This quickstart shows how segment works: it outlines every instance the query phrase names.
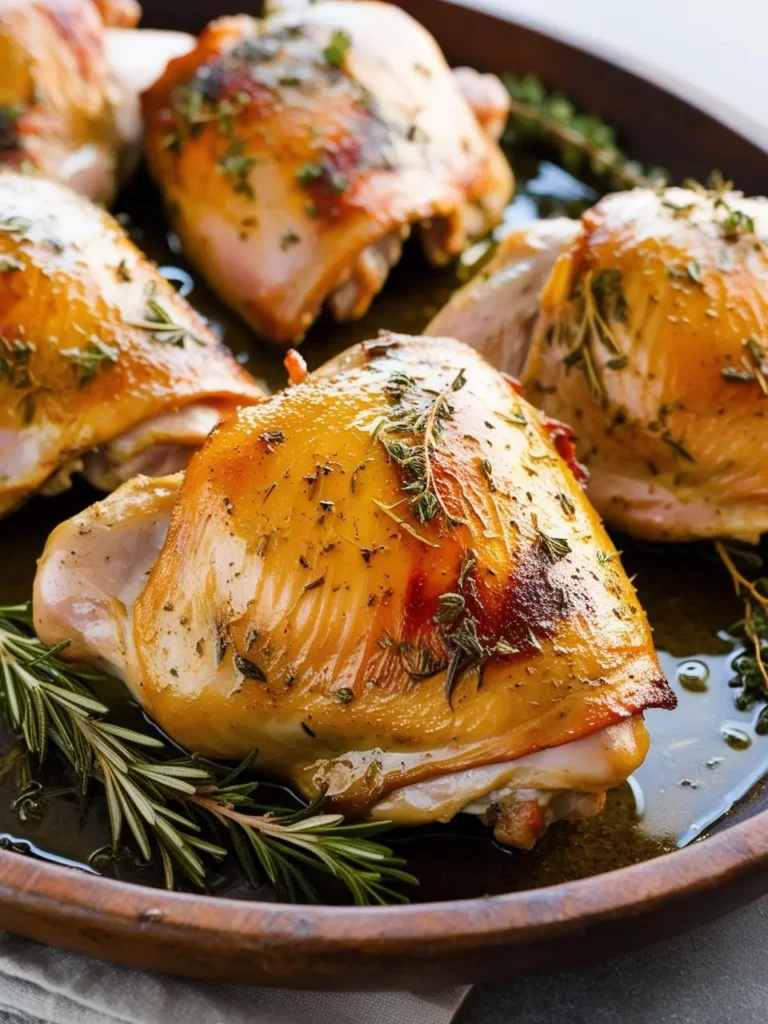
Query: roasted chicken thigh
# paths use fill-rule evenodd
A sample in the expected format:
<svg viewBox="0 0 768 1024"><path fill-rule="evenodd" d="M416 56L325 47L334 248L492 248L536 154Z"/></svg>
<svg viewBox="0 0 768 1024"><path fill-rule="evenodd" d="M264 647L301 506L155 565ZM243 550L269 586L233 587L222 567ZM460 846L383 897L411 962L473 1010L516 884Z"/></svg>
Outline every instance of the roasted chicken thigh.
<svg viewBox="0 0 768 1024"><path fill-rule="evenodd" d="M105 24L132 25L141 13L138 5L130 2L105 2L97 4L89 0L0 0L0 163L19 169L27 169L59 180L99 202L107 203L114 197L119 178L124 140L115 117L121 94L110 72L105 46Z"/></svg>
<svg viewBox="0 0 768 1024"><path fill-rule="evenodd" d="M432 37L401 9L384 3L325 0L257 20L246 16L219 19L202 32L194 52L171 62L162 78L144 95L148 160L187 252L227 302L263 334L280 343L299 341L326 302L337 320L361 317L399 259L403 242L415 223L431 263L444 264L498 221L512 191L512 173L495 140L507 112L507 96L497 79L464 69L454 78Z"/></svg>
<svg viewBox="0 0 768 1024"><path fill-rule="evenodd" d="M385 335L348 353L303 382L219 425L182 474L158 480L137 478L53 532L39 565L34 598L35 627L46 642L73 639L64 656L97 664L122 677L151 716L182 745L211 756L237 759L258 746L260 766L344 812L403 823L449 819L463 808L483 815L503 842L529 847L551 819L590 815L601 809L606 789L624 780L643 761L648 745L642 710L675 705L654 653L647 621L610 540L584 496L567 429L534 410L505 377L460 342Z"/></svg>
<svg viewBox="0 0 768 1024"><path fill-rule="evenodd" d="M545 411L574 425L578 454L590 469L589 496L602 516L615 525L643 538L675 541L724 536L754 543L768 527L768 479L765 473L765 452L768 445L768 202L727 191L675 188L664 191L638 190L605 197L577 223L536 224L500 253L480 280L467 286L438 316L430 330L437 334L451 331L520 376L528 399ZM539 249L535 262L526 255L525 247ZM540 245L548 231L553 245ZM529 315L538 304L538 318Z"/></svg>
<svg viewBox="0 0 768 1024"><path fill-rule="evenodd" d="M172 472L185 465L193 446L199 445L223 413L263 397L261 391L189 306L134 245L110 215L62 185L43 179L0 170L0 515L8 512L39 488L51 494L68 486L71 473L81 470L95 485L110 489L135 472Z"/></svg>

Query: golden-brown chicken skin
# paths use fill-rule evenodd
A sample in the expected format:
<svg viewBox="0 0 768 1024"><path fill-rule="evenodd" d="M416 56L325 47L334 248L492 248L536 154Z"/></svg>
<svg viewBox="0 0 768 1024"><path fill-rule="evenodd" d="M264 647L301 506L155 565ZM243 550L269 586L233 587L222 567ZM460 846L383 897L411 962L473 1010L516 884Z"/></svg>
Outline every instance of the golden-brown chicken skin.
<svg viewBox="0 0 768 1024"><path fill-rule="evenodd" d="M448 818L467 805L496 808L493 820L510 842L529 846L538 826L521 822L520 805L502 815L495 796L510 783L583 797L581 808L549 812L573 817L600 809L605 788L623 780L642 760L649 744L640 713L646 708L675 706L653 650L648 624L611 542L583 494L571 456L568 430L535 411L503 376L455 340L387 335L357 348L302 383L220 424L181 477L134 481L53 532L41 561L35 588L35 627L47 642L73 638L68 656L101 663L124 677L147 711L182 745L215 757L238 758L258 746L260 768L290 780L309 798L326 791L333 808L408 822Z"/></svg>
<svg viewBox="0 0 768 1024"><path fill-rule="evenodd" d="M528 398L549 413L566 419L577 431L579 456L590 466L590 499L606 520L640 537L673 541L725 536L753 542L768 528L768 483L765 454L768 443L768 272L768 202L730 192L674 188L662 192L642 190L608 196L584 215L575 241L557 263L540 297L541 313L522 379Z"/></svg>
<svg viewBox="0 0 768 1024"><path fill-rule="evenodd" d="M201 34L195 51L170 63L164 75L145 95L147 158L186 250L226 301L263 334L281 344L300 340L326 302L337 319L362 317L400 255L402 242L416 222L428 257L435 264L445 263L498 221L512 191L512 174L494 138L508 108L501 88L465 71L455 80L431 36L401 9L384 3L325 0L259 21L245 16L216 20Z"/></svg>
<svg viewBox="0 0 768 1024"><path fill-rule="evenodd" d="M0 169L0 514L7 512L39 488L61 489L76 468L94 474L98 483L142 455L141 469L161 456L157 470L166 471L184 466L191 445L199 445L220 416L237 405L257 401L263 394L191 308L161 276L108 214L62 185Z"/></svg>
<svg viewBox="0 0 768 1024"><path fill-rule="evenodd" d="M120 167L122 139L115 118L115 106L119 99L107 62L104 24L100 10L91 0L0 0L0 164L36 172L59 180L99 202L109 203L116 191ZM140 12L137 4L104 3L103 15L123 25L132 24Z"/></svg>

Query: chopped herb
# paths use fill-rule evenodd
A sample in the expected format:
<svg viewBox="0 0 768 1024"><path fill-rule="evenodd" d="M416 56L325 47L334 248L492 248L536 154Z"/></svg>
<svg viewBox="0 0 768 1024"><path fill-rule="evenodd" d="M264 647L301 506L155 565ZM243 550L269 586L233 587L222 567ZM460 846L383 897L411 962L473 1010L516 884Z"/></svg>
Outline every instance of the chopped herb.
<svg viewBox="0 0 768 1024"><path fill-rule="evenodd" d="M768 396L768 355L760 344L752 338L742 340L742 346L744 350L741 361L741 368L735 367L726 367L720 372L725 379L738 382L757 382L764 395Z"/></svg>
<svg viewBox="0 0 768 1024"><path fill-rule="evenodd" d="M436 624L445 624L453 621L461 615L465 609L465 599L461 594L455 593L445 593L440 596L438 600L438 609L433 619Z"/></svg>
<svg viewBox="0 0 768 1024"><path fill-rule="evenodd" d="M286 251L293 246L301 242L300 235L291 229L288 229L282 234L280 244L281 251Z"/></svg>
<svg viewBox="0 0 768 1024"><path fill-rule="evenodd" d="M353 699L354 694L351 688L343 687L333 691L333 698L339 703L345 705L349 704Z"/></svg>
<svg viewBox="0 0 768 1024"><path fill-rule="evenodd" d="M31 357L35 350L34 344L18 340L11 341L0 335L0 381L8 382L12 387L20 389L31 387L33 383L29 366Z"/></svg>
<svg viewBox="0 0 768 1024"><path fill-rule="evenodd" d="M126 259L121 259L116 268L117 277L124 282L130 282L132 279L132 275L127 263Z"/></svg>
<svg viewBox="0 0 768 1024"><path fill-rule="evenodd" d="M464 587L469 576L475 568L477 563L475 552L470 549L466 553L461 563L458 581L458 585L460 589Z"/></svg>
<svg viewBox="0 0 768 1024"><path fill-rule="evenodd" d="M493 470L492 465L487 458L483 458L480 463L481 469L488 482L489 489L492 493L496 491L497 488L493 478Z"/></svg>
<svg viewBox="0 0 768 1024"><path fill-rule="evenodd" d="M116 364L120 352L116 348L107 344L96 338L92 338L85 346L60 350L60 355L80 370L79 386L84 387L94 379L104 363Z"/></svg>
<svg viewBox="0 0 768 1024"><path fill-rule="evenodd" d="M679 456L689 462L695 463L695 459L687 449L682 439L677 439L673 438L669 430L665 430L660 436L661 440L671 448Z"/></svg>
<svg viewBox="0 0 768 1024"><path fill-rule="evenodd" d="M572 550L568 541L564 538L552 537L539 530L538 533L538 539L540 547L549 561L553 564L557 562L569 554Z"/></svg>
<svg viewBox="0 0 768 1024"><path fill-rule="evenodd" d="M296 173L296 179L301 188L307 188L324 177L324 167L316 162L306 162L300 167Z"/></svg>
<svg viewBox="0 0 768 1024"><path fill-rule="evenodd" d="M351 38L348 32L339 29L334 31L331 36L328 44L323 51L323 59L326 64L333 67L339 67L343 64L351 44Z"/></svg>
<svg viewBox="0 0 768 1024"><path fill-rule="evenodd" d="M127 322L129 326L152 332L155 336L155 340L161 343L182 347L187 337L202 346L206 346L206 341L184 325L176 323L171 316L156 299L157 289L156 282L150 281L145 289L145 298L147 309L146 319L141 321Z"/></svg>
<svg viewBox="0 0 768 1024"><path fill-rule="evenodd" d="M323 585L325 581L324 575L321 576L312 581L304 586L303 591L305 593L313 590Z"/></svg>
<svg viewBox="0 0 768 1024"><path fill-rule="evenodd" d="M255 662L239 654L235 654L234 659L235 668L246 678L255 680L261 682L266 682L267 678L264 672Z"/></svg>
<svg viewBox="0 0 768 1024"><path fill-rule="evenodd" d="M558 501L566 515L571 515L575 514L576 508L572 500L563 492L558 492L555 496L557 501Z"/></svg>
<svg viewBox="0 0 768 1024"><path fill-rule="evenodd" d="M24 270L24 264L13 257L0 255L0 273L7 273Z"/></svg>
<svg viewBox="0 0 768 1024"><path fill-rule="evenodd" d="M29 219L17 216L10 216L0 220L0 232L8 234L24 236L32 226L32 222Z"/></svg>
<svg viewBox="0 0 768 1024"><path fill-rule="evenodd" d="M255 158L244 154L245 145L242 140L231 138L224 154L216 163L217 169L232 182L235 193L244 195L250 199L254 199L254 192L248 178L256 162Z"/></svg>
<svg viewBox="0 0 768 1024"><path fill-rule="evenodd" d="M686 269L689 277L695 284L702 284L702 272L700 264L697 260L690 260L686 266Z"/></svg>

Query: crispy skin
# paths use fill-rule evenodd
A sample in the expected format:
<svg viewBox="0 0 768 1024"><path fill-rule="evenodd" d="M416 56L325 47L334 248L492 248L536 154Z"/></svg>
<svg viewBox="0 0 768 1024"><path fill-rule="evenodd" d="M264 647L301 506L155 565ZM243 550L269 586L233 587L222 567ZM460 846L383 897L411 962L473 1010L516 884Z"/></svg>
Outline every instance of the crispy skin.
<svg viewBox="0 0 768 1024"><path fill-rule="evenodd" d="M0 170L0 283L0 514L9 511L76 456L116 438L148 419L204 399L226 411L237 405L259 400L263 393L205 326L202 320L161 276L108 214L57 183ZM147 288L156 289L156 300L175 322L187 328L199 341L186 337L182 345L163 343L159 334L131 325L149 316ZM112 354L97 365L90 381L78 357L94 352L94 338Z"/></svg>
<svg viewBox="0 0 768 1024"><path fill-rule="evenodd" d="M334 806L357 814L404 785L514 759L584 737L651 707L675 705L653 651L648 624L608 537L555 444L558 432L473 351L455 341L388 336L359 347L315 377L231 418L214 431L181 480L134 482L53 533L40 564L35 598L36 626L46 641L73 635L72 657L102 660L123 676L152 716L182 745L212 755L237 759L258 745L261 767L291 780L309 797L327 789ZM454 407L431 457L436 487L450 514L466 522L449 528L442 512L422 523L409 511L402 473L373 434L378 423L400 408L391 388L396 373L408 373L418 382L408 399L428 408L438 393ZM133 577L122 570L104 600L77 601L74 623L58 579L100 573L99 545L118 543L122 561L130 563L132 518L155 525L180 484L168 534L146 585L146 533ZM460 592L488 656L459 672L450 700L446 692L447 631L461 623L435 624L445 594ZM548 550L546 538L567 542L559 555ZM644 754L643 732L631 750ZM450 390L461 369L466 385ZM475 562L458 582L467 557ZM481 463L491 463L493 487ZM103 573L116 572L110 557Z"/></svg>
<svg viewBox="0 0 768 1024"><path fill-rule="evenodd" d="M283 344L299 340L335 290L334 315L344 319L362 316L399 255L402 239L413 222L422 222L428 257L444 264L497 221L512 191L512 174L495 140L482 128L431 36L404 12L388 4L332 0L260 21L243 16L215 21L202 33L194 52L170 62L165 74L144 96L148 160L187 251L226 301L262 333Z"/></svg>
<svg viewBox="0 0 768 1024"><path fill-rule="evenodd" d="M675 541L722 536L755 542L768 527L768 481L765 455L768 444L768 399L761 388L760 353L768 361L768 254L759 239L768 237L768 201L678 189L661 194L644 190L608 196L584 215L577 239L559 260L541 296L541 312L530 355L521 378L529 398L546 411L573 424L578 437L578 453L590 469L589 497L606 520L640 537ZM614 352L591 331L585 333L599 389L591 388L584 360L568 366L583 316L582 296L601 275L603 283L620 282L620 309L609 294L602 307L618 350ZM730 380L724 373L741 372L752 379ZM757 357L743 343L753 338Z"/></svg>
<svg viewBox="0 0 768 1024"><path fill-rule="evenodd" d="M16 168L31 167L45 176L58 179L99 202L109 203L117 187L120 142L114 114L115 93L106 58L103 22L98 9L90 0L0 0L0 163ZM132 24L126 4L108 4L104 7L123 7L122 24Z"/></svg>

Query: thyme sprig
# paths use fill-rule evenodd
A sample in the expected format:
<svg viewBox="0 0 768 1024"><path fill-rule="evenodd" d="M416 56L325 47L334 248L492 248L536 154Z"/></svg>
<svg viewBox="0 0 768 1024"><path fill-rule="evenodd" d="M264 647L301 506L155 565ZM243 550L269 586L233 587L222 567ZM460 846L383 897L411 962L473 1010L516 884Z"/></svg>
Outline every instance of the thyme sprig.
<svg viewBox="0 0 768 1024"><path fill-rule="evenodd" d="M753 382L758 384L764 395L768 395L768 353L762 345L754 338L747 338L742 341L743 353L740 361L742 367L729 366L722 369L721 374L727 380L745 383Z"/></svg>
<svg viewBox="0 0 768 1024"><path fill-rule="evenodd" d="M736 595L743 601L744 617L730 627L729 633L746 644L746 649L737 656L732 665L736 673L735 683L743 688L735 700L739 710L747 710L758 701L768 702L768 577L761 577L754 581L749 580L736 565L735 559L744 552L733 549L718 541L715 545L716 550L731 578ZM768 733L768 705L759 714L756 730L761 733Z"/></svg>
<svg viewBox="0 0 768 1024"><path fill-rule="evenodd" d="M159 858L167 889L175 888L180 875L199 888L204 888L211 860L218 861L234 851L248 880L255 885L265 876L285 900L319 902L320 896L312 878L312 871L332 876L345 886L356 904L406 902L405 897L392 886L417 883L388 848L370 839L388 828L388 822L345 825L343 815L322 813L321 802L295 811L259 807L252 798L259 783L237 781L256 754L221 779L195 756L173 757L162 739L106 721L109 708L95 697L92 688L99 674L75 667L58 657L69 641L50 648L37 639L32 628L29 605L0 606L0 706L27 751L42 763L53 745L79 774L84 791L93 781L105 789L114 854L127 832L146 861ZM204 838L203 829L212 833L217 842Z"/></svg>
<svg viewBox="0 0 768 1024"><path fill-rule="evenodd" d="M177 323L157 299L157 284L151 280L145 289L146 315L144 320L128 322L128 326L151 332L155 335L155 340L161 343L182 347L188 337L202 347L207 344L206 340L198 335L185 325Z"/></svg>
<svg viewBox="0 0 768 1024"><path fill-rule="evenodd" d="M434 471L434 453L442 440L445 424L453 417L454 409L449 397L465 385L466 379L462 369L447 387L425 405L422 400L425 393L407 373L395 372L388 378L386 389L396 408L393 415L381 422L376 428L375 437L384 447L390 459L402 469L406 479L402 489L408 497L411 514L421 523L429 522L441 512L450 528L464 522L449 511L439 491Z"/></svg>
<svg viewBox="0 0 768 1024"><path fill-rule="evenodd" d="M576 305L575 316L565 315L560 318L554 328L558 341L567 345L569 350L564 360L566 368L579 367L583 370L590 393L595 401L605 405L607 395L604 380L598 366L598 345L603 346L609 357L604 365L614 371L623 369L627 363L627 357L620 349L613 325L617 323L624 325L628 324L628 306L623 292L622 275L618 269L604 268L597 272L589 271L576 285L571 296Z"/></svg>
<svg viewBox="0 0 768 1024"><path fill-rule="evenodd" d="M536 76L507 73L502 77L510 96L511 112L504 139L507 144L523 141L543 143L555 150L566 169L577 177L589 173L606 182L611 189L618 190L640 187L657 187L667 182L668 174L660 168L645 168L637 162L630 160L618 145L615 131L598 117L580 113L562 93L548 91Z"/></svg>

